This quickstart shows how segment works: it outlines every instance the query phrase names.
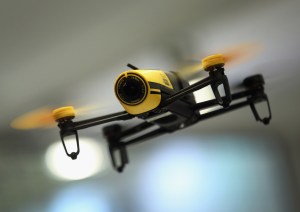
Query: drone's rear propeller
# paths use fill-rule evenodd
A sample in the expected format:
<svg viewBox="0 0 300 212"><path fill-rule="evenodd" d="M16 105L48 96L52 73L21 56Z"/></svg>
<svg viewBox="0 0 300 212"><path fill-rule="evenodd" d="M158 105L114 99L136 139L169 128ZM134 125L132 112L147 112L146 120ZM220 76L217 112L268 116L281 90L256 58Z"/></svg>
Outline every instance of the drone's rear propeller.
<svg viewBox="0 0 300 212"><path fill-rule="evenodd" d="M206 69L207 67L206 65L209 60L210 65L212 60L218 60L217 62L223 61L224 64L226 64L226 68L238 65L246 62L252 59L257 56L263 50L262 45L255 43L243 43L220 51L217 51L204 58L199 55L193 55L190 61L181 66L177 71L180 77L184 77L186 79L191 79L201 75L201 71ZM200 63L199 58L203 58Z"/></svg>

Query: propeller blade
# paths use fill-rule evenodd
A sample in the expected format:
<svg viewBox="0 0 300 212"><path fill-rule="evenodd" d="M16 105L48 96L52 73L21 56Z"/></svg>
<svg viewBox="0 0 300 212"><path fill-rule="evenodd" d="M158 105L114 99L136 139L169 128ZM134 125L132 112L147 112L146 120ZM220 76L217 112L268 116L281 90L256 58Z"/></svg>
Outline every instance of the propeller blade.
<svg viewBox="0 0 300 212"><path fill-rule="evenodd" d="M215 51L215 52L210 54L210 55L214 55L219 54L224 58L226 67L230 67L244 63L252 59L262 52L262 45L260 45L256 43L242 43L220 51ZM193 58L192 62L188 62L181 66L177 71L177 72L181 78L182 77L186 79L191 79L196 77L200 77L204 74L202 62L200 62L200 59L206 58L199 55L193 55L192 58Z"/></svg>
<svg viewBox="0 0 300 212"><path fill-rule="evenodd" d="M54 127L56 126L56 122L53 116L53 112L56 108L47 107L43 107L24 114L16 118L11 122L10 126L15 129L22 130L28 130L42 128L47 128ZM89 105L91 106L80 107L76 109L75 108L75 112L76 116L88 115L93 113L100 107L98 107L94 105Z"/></svg>
<svg viewBox="0 0 300 212"><path fill-rule="evenodd" d="M224 51L220 51L223 56L225 60L225 64L227 67L231 67L237 65L243 64L259 55L262 51L263 50L263 46L257 43L242 43L223 50Z"/></svg>
<svg viewBox="0 0 300 212"><path fill-rule="evenodd" d="M180 78L188 79L192 79L196 77L200 77L200 76L205 73L201 72L204 70L201 63L199 62L195 63L194 61L193 63L193 65L192 62L190 64L186 64L181 66L180 68L176 70L177 73Z"/></svg>
<svg viewBox="0 0 300 212"><path fill-rule="evenodd" d="M14 119L10 124L12 128L16 129L25 130L41 128L51 127L55 126L55 122L56 123L52 115L52 109L48 108L39 108L39 109L26 113Z"/></svg>

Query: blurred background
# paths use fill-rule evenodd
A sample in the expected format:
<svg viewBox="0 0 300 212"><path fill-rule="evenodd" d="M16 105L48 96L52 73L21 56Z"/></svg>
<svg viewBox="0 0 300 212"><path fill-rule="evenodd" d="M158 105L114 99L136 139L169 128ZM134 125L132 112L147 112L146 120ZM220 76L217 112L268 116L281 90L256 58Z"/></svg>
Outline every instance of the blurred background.
<svg viewBox="0 0 300 212"><path fill-rule="evenodd" d="M128 211L158 212L163 211L208 211L212 212L253 211L276 212L299 211L300 168L299 163L300 113L299 83L300 29L299 1L248 1L226 0L215 1L203 0L158 0L146 1L130 0L124 1L90 0L86 1L68 0L61 1L13 0L0 0L0 96L1 100L0 143L0 211L26 212L97 211L107 212ZM271 103L273 118L268 127L256 122L249 107L207 120L182 131L157 138L128 148L130 163L122 174L116 173L111 166L105 140L102 135L101 127L95 127L80 132L82 148L77 161L72 161L64 155L57 128L22 131L10 128L10 122L15 118L29 111L46 106L58 107L71 104L77 107L92 104L100 107L89 116L101 115L122 110L113 92L114 79L123 71L127 70L126 64L130 62L140 68L174 70L180 62L195 54L205 56L217 50L248 41L260 43L264 49L262 53L250 61L227 69L227 75L233 88L248 76L259 73L264 75L266 83L266 92ZM203 93L196 99L205 101L208 95Z"/></svg>

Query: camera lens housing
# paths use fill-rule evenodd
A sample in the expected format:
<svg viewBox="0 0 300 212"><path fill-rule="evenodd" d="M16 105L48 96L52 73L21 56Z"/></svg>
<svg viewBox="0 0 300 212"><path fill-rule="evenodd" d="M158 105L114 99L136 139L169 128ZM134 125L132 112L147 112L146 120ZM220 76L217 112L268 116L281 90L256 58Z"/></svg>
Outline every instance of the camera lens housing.
<svg viewBox="0 0 300 212"><path fill-rule="evenodd" d="M118 80L117 80L115 88L116 94L120 101L127 105L136 105L142 103L145 99L147 95L148 91L147 85L143 78L138 75L138 74L131 73L129 74L121 76Z"/></svg>

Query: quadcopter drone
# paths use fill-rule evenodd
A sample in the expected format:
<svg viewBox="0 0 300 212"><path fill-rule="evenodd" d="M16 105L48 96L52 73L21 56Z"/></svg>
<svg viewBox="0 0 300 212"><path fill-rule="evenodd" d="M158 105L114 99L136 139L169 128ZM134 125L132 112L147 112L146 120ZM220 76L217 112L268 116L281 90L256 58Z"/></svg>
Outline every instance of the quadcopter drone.
<svg viewBox="0 0 300 212"><path fill-rule="evenodd" d="M208 76L191 85L176 72L170 72L159 70L142 70L130 64L127 65L131 69L120 74L115 83L114 88L115 94L118 100L123 107L124 111L114 113L94 118L78 121L73 121L76 116L75 109L71 106L55 109L52 114L60 130L60 137L66 154L74 160L80 152L79 136L78 131L99 125L116 121L123 121L138 118L144 122L128 129L122 129L121 125L117 124L108 125L103 128L103 134L107 141L113 167L117 172L122 172L129 161L126 148L130 145L138 143L154 137L180 130L212 117L238 109L249 105L256 120L266 125L271 121L271 113L270 104L267 96L264 91L264 79L262 75L256 75L248 77L243 81L244 90L237 93L231 93L228 79L225 73L224 66L226 62L226 57L221 54L216 54L207 57L202 60L202 69L208 73ZM212 100L196 103L193 92L194 92L210 85L214 95ZM77 152L69 152L64 141L69 136L74 136L76 139ZM268 117L261 118L255 105L260 102L266 102L268 110ZM202 114L200 110L211 108L215 108L219 105L218 109ZM219 87L223 88L221 93Z"/></svg>
<svg viewBox="0 0 300 212"><path fill-rule="evenodd" d="M175 72L169 72L158 70L141 70L130 64L127 65L133 70L123 72L117 79L114 87L116 96L125 111L115 113L95 118L74 122L75 112L72 107L65 107L59 108L53 111L54 118L58 123L60 130L60 135L66 154L73 159L76 159L80 151L78 131L90 127L115 121L127 120L137 117L145 121L129 129L123 130L121 125L115 124L103 127L103 134L107 140L113 166L118 172L122 172L127 163L129 162L126 147L131 145L153 137L183 129L196 123L203 120L249 105L256 120L261 122L265 125L269 123L271 116L270 106L267 95L264 92L264 80L262 75L256 75L246 78L243 83L246 89L240 93L231 94L227 77L224 71L225 60L222 55L218 54L207 57L202 60L203 69L208 72L209 76L191 85L186 81L182 80ZM207 86L211 86L215 99L199 103L196 103L192 93ZM64 141L66 136L76 136L77 151L72 153L68 152ZM260 117L255 105L255 103L266 101L269 112L269 116L264 118ZM203 114L200 111L204 109L217 106L219 104L222 108ZM225 95L221 96L218 86L223 86ZM131 137L144 131L147 132L128 140L126 138ZM156 125L158 128L151 131L147 130ZM244 98L246 100L235 103L232 102ZM117 161L116 153L119 156Z"/></svg>

